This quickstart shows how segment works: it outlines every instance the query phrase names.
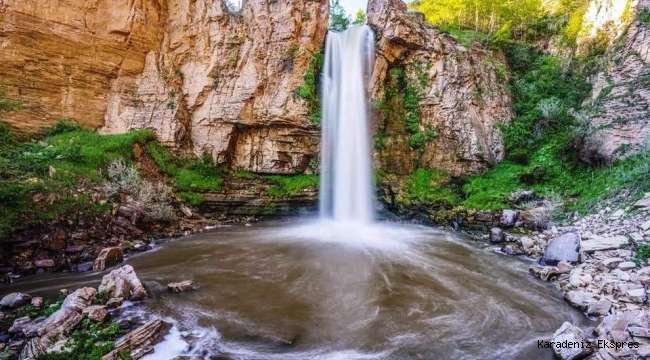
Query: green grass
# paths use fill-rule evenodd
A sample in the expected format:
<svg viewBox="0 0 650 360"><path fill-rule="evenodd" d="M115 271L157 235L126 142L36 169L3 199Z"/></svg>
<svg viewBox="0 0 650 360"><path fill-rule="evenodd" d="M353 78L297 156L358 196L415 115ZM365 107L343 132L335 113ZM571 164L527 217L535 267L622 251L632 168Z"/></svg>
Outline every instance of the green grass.
<svg viewBox="0 0 650 360"><path fill-rule="evenodd" d="M402 201L408 204L414 204L425 205L435 207L453 207L459 204L460 200L454 185L452 182L452 178L447 172L437 169L418 169L405 181L404 188L404 195Z"/></svg>
<svg viewBox="0 0 650 360"><path fill-rule="evenodd" d="M90 213L106 211L106 206L94 205L87 194L74 191L79 184L94 185L104 181L100 171L114 159L123 159L128 162L133 161L133 144L153 141L154 135L148 131L137 131L120 135L102 135L82 129L68 121L64 121L47 131L41 140L20 141L7 125L0 123L0 201L3 205L0 209L0 239L14 231L41 224L78 212ZM57 198L53 202L44 201L37 203L31 200L37 196L46 197L50 194L55 194ZM50 177L50 167L56 170Z"/></svg>
<svg viewBox="0 0 650 360"><path fill-rule="evenodd" d="M204 195L198 193L188 192L180 192L182 193L178 193L179 198L185 203L195 207L198 206L202 205L206 200Z"/></svg>
<svg viewBox="0 0 650 360"><path fill-rule="evenodd" d="M94 323L89 319L84 319L79 327L74 331L69 339L64 346L61 352L55 352L38 356L36 360L68 360L72 359L79 360L99 360L105 355L112 351L114 347L114 340L118 338L122 333L117 323L103 324L105 323ZM128 359L128 354L120 354L120 359Z"/></svg>
<svg viewBox="0 0 650 360"><path fill-rule="evenodd" d="M149 152L162 172L170 177L174 184L174 191L187 193L194 192L205 192L218 191L222 188L223 182L222 176L223 172L219 167L214 165L214 162L211 156L205 155L201 158L187 157L180 157L172 154L170 150L158 143L153 142L148 144L147 148Z"/></svg>
<svg viewBox="0 0 650 360"><path fill-rule="evenodd" d="M280 175L274 175L265 177L272 185L267 192L269 196L277 198L285 198L298 195L304 190L310 188L317 188L319 185L319 175L290 175L286 176Z"/></svg>
<svg viewBox="0 0 650 360"><path fill-rule="evenodd" d="M641 244L636 248L635 253L634 262L635 262L637 266L643 266L650 257L650 245L645 244Z"/></svg>

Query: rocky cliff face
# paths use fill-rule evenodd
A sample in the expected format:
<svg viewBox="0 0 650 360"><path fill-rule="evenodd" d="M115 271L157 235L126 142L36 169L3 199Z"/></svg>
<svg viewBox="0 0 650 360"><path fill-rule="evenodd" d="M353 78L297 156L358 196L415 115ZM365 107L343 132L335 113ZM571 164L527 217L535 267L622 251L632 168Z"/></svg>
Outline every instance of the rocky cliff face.
<svg viewBox="0 0 650 360"><path fill-rule="evenodd" d="M308 120L314 108L295 95L315 54L321 51L327 29L329 6L326 0L250 0L237 12L230 11L221 0L146 0L41 2L33 0L0 0L0 41L2 66L0 72L7 97L24 102L23 110L6 114L3 119L19 129L40 129L68 116L107 135L135 129L153 129L165 144L198 155L210 153L216 161L231 168L262 173L291 174L314 170L319 147L319 131ZM395 174L409 174L416 166L444 168L456 175L479 172L503 157L503 145L494 125L511 118L510 101L501 65L490 54L477 48L466 49L407 11L401 0L372 0L368 10L369 23L377 33L378 54L370 89L375 104L384 103L383 111L377 111L376 131L384 145L376 153L377 165ZM417 81L415 104L402 96L404 88Z"/></svg>
<svg viewBox="0 0 650 360"><path fill-rule="evenodd" d="M593 78L594 88L592 96L588 103L591 107L589 115L592 129L584 156L587 161L595 154L600 158L612 159L635 153L650 140L650 119L649 114L650 102L650 26L644 19L650 8L650 1L640 0L637 8L632 9L632 21L627 30L617 41L604 59L604 69Z"/></svg>
<svg viewBox="0 0 650 360"><path fill-rule="evenodd" d="M370 0L368 8L368 24L375 30L377 39L377 58L369 89L377 107L376 116L377 148L375 159L382 169L394 174L409 174L418 166L426 168L441 168L455 175L476 173L503 159L504 149L502 138L496 128L498 124L512 120L511 104L505 70L501 62L495 59L492 54L478 48L466 48L428 24L420 14L408 12L405 4L398 0Z"/></svg>
<svg viewBox="0 0 650 360"><path fill-rule="evenodd" d="M172 146L189 149L196 154L210 153L217 161L238 169L274 173L303 172L318 149L318 130L309 123L309 105L294 95L294 90L303 83L303 76L314 54L320 51L326 33L329 7L327 1L280 0L275 2L256 0L246 2L241 10L231 13L221 0L135 0L82 2L78 1L52 2L0 0L0 41L2 66L0 72L8 97L25 102L24 110L6 115L8 123L20 128L42 128L63 117L71 117L90 127L100 127L102 133L116 133L145 128L153 129L162 141Z"/></svg>

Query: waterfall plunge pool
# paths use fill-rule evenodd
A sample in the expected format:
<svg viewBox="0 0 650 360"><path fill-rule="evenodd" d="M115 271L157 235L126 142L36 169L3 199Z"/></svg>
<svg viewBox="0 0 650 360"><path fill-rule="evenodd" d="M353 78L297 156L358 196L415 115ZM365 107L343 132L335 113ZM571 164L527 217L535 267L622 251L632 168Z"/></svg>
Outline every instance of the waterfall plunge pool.
<svg viewBox="0 0 650 360"><path fill-rule="evenodd" d="M422 226L380 223L363 227L326 221L261 222L252 226L236 226L200 233L165 244L152 251L127 259L154 296L145 303L128 307L122 311L166 318L174 322L174 329L147 359L166 360L181 354L203 354L216 359L505 359L553 359L552 349L537 349L537 340L548 340L565 320L584 326L588 321L582 314L565 303L551 285L539 282L527 273L529 262L489 252L474 246L459 234ZM36 275L17 280L6 292L26 290L35 295L53 293L62 287L73 288L98 284L103 274ZM196 280L200 287L196 292L177 294L169 293L165 284L186 279Z"/></svg>

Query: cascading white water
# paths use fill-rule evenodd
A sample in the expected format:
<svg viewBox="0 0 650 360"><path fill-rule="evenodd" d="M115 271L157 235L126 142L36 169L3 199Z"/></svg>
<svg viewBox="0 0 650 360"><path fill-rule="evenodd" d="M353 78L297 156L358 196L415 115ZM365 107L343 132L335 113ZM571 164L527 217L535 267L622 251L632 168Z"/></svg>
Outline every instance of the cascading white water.
<svg viewBox="0 0 650 360"><path fill-rule="evenodd" d="M368 122L367 95L366 84L374 63L374 36L369 26L355 26L342 33L330 32L327 37L322 82L322 120L320 212L321 217L341 221L368 223L373 220L373 194L370 138Z"/></svg>

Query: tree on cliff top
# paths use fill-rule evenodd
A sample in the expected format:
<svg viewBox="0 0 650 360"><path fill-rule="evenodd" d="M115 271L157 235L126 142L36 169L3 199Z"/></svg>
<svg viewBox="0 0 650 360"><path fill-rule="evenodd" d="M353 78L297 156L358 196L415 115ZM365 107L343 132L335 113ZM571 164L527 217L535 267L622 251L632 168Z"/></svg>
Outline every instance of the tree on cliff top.
<svg viewBox="0 0 650 360"><path fill-rule="evenodd" d="M339 0L333 0L330 4L330 22L329 29L338 32L342 32L346 30L350 26L351 20L346 14L345 10L341 4L340 6Z"/></svg>
<svg viewBox="0 0 650 360"><path fill-rule="evenodd" d="M366 16L365 12L361 9L358 9L357 13L356 13L354 21L353 20L352 25L358 26L363 25L366 23Z"/></svg>

